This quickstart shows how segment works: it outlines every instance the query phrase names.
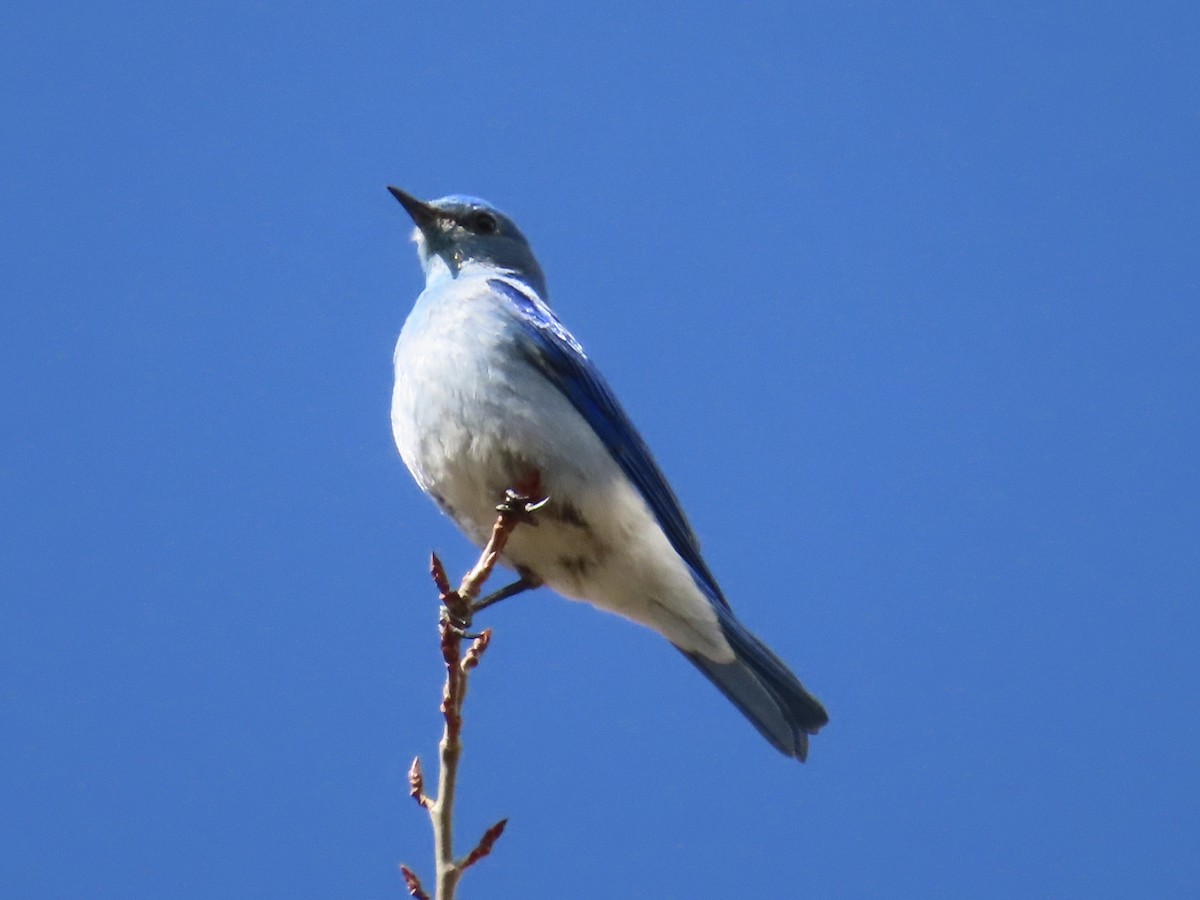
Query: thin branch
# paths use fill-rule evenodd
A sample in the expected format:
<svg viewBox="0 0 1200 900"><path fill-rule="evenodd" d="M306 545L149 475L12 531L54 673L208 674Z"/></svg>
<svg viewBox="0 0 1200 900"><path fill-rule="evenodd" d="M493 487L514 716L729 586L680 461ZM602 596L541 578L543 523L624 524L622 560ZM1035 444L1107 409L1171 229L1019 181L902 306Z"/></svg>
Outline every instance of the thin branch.
<svg viewBox="0 0 1200 900"><path fill-rule="evenodd" d="M443 736L439 744L440 761L437 799L429 810L434 834L437 894L438 900L452 900L461 872L454 863L452 826L459 760L461 756L461 711L466 691L466 677L460 666L460 634L446 617L442 622L441 647L447 673L441 708L445 722Z"/></svg>
<svg viewBox="0 0 1200 900"><path fill-rule="evenodd" d="M434 835L437 900L453 900L459 880L465 870L489 854L507 824L506 818L487 829L474 849L461 860L455 860L453 849L453 812L459 763L462 751L462 711L467 691L469 672L476 668L491 639L490 628L476 636L466 635L475 612L537 584L526 577L476 602L477 597L491 574L515 528L520 524L537 526L532 514L548 500L530 501L537 493L519 493L510 489L497 509L498 515L488 542L476 563L463 579L458 590L452 590L443 565L435 553L431 555L430 572L441 600L440 645L446 672L441 707L445 727L440 743L437 798L425 796L424 778L419 759L415 759L409 771L410 795L429 812ZM415 897L429 900L413 870L400 866L409 892ZM474 637L464 658L460 644L465 637ZM529 487L540 489L536 476Z"/></svg>

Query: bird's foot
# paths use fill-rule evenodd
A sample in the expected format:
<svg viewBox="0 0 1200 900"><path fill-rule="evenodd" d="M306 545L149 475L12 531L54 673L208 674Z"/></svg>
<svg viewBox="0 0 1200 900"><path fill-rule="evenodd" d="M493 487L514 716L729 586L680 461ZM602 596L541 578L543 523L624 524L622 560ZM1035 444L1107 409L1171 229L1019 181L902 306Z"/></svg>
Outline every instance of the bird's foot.
<svg viewBox="0 0 1200 900"><path fill-rule="evenodd" d="M511 489L507 489L503 500L495 508L502 516L509 517L514 524L522 524L536 527L537 523L534 513L543 508L549 501L549 496L542 496L538 499L538 494L521 492Z"/></svg>

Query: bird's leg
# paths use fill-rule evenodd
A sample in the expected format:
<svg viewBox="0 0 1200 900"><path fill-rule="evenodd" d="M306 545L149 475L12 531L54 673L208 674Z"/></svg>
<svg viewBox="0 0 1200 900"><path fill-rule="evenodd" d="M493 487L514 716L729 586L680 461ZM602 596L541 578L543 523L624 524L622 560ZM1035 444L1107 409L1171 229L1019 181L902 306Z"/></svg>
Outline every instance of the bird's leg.
<svg viewBox="0 0 1200 900"><path fill-rule="evenodd" d="M499 515L480 561L468 575L457 593L464 605L457 618L466 627L475 613L504 599L540 585L540 580L525 571L518 580L478 600L475 599L505 549L510 535L520 525L534 527L538 524L534 514L549 502L549 497L543 495L540 474L535 470L518 481L515 488L506 489L503 500L495 507Z"/></svg>
<svg viewBox="0 0 1200 900"><path fill-rule="evenodd" d="M534 513L549 503L549 497L543 494L540 475L535 469L531 474L519 481L515 489L507 489L503 500L495 507L500 516L488 547L494 551L493 559L498 558L507 542L507 537L518 524L534 527L538 525ZM477 600L472 601L469 606L469 616L508 598L541 585L541 580L527 571L521 571L519 579Z"/></svg>
<svg viewBox="0 0 1200 900"><path fill-rule="evenodd" d="M475 602L471 608L472 615L501 601L542 585L541 580L531 575L522 575L519 579L489 594Z"/></svg>
<svg viewBox="0 0 1200 900"><path fill-rule="evenodd" d="M432 573L440 593L443 625L461 638L476 637L467 633L475 613L503 599L539 585L541 581L524 572L519 580L477 601L480 590L491 574L502 553L513 530L519 525L536 527L537 523L533 514L548 502L549 498L534 499L540 490L540 476L535 472L520 483L517 489L506 489L503 501L496 507L498 515L488 542L478 562L464 578L457 591L451 589L443 567L435 554L432 560Z"/></svg>

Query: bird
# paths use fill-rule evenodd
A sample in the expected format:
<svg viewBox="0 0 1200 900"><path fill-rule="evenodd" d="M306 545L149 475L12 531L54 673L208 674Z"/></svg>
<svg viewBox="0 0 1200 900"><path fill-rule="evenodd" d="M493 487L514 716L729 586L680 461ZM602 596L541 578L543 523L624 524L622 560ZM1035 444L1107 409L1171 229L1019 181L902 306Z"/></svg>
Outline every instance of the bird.
<svg viewBox="0 0 1200 900"><path fill-rule="evenodd" d="M405 321L395 348L391 424L398 452L418 485L474 544L485 546L496 518L497 503L514 487L534 484L546 501L536 514L536 527L516 527L509 536L501 561L520 575L513 592L540 585L654 629L702 671L780 753L804 762L810 737L829 721L826 711L782 661L738 619L701 554L699 542L677 498L644 441L591 358L550 307L545 278L529 242L513 220L485 200L460 194L425 202L391 185L388 189L416 224L412 234L426 281Z"/></svg>

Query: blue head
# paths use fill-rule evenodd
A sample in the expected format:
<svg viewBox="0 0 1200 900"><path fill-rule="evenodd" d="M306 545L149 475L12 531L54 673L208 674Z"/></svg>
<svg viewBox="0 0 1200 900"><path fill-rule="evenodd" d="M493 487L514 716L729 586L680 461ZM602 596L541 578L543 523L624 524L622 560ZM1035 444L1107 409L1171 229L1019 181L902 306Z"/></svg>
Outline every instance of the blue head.
<svg viewBox="0 0 1200 900"><path fill-rule="evenodd" d="M544 276L526 239L512 220L481 199L459 195L453 195L429 202L421 201L394 187L388 189L403 206L416 224L414 238L428 283L445 275L456 278L463 269L474 263L507 271L526 282L545 298Z"/></svg>

